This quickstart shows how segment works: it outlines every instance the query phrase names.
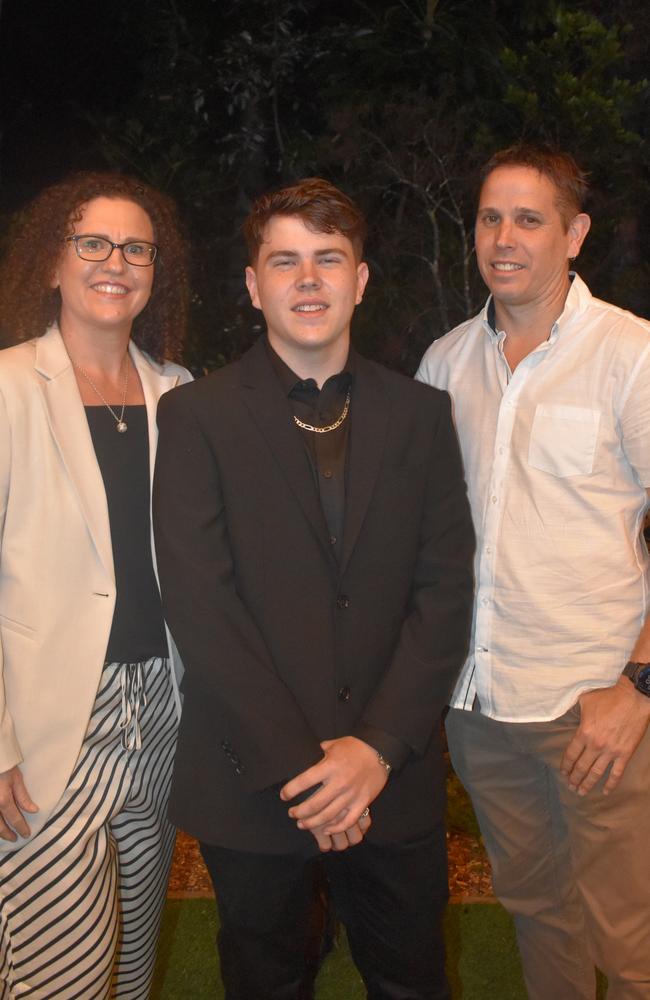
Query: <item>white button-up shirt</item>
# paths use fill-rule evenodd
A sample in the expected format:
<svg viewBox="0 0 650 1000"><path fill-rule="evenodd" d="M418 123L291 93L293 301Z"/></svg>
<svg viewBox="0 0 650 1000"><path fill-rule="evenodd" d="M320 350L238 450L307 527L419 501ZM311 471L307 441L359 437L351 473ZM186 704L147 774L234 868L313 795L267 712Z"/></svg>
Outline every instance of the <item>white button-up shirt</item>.
<svg viewBox="0 0 650 1000"><path fill-rule="evenodd" d="M643 623L650 600L650 560L641 534L646 502L645 487L650 486L650 323L592 297L583 281L575 275L562 313L547 339L519 363L512 374L503 353L505 332L495 332L488 321L489 299L483 312L432 344L423 359L416 377L451 393L477 536L475 612L471 650L451 701L454 707L470 709L477 694L484 714L503 721L537 721L557 718L571 707L583 691L612 685L619 677Z"/></svg>

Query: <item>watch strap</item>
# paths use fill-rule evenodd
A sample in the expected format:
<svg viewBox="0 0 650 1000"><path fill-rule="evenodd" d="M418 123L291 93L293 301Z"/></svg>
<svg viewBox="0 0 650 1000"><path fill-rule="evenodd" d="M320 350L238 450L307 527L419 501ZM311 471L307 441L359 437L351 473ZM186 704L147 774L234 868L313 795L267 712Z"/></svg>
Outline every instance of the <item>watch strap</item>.
<svg viewBox="0 0 650 1000"><path fill-rule="evenodd" d="M650 663L633 661L628 661L622 672L622 675L628 677L638 692L650 698Z"/></svg>

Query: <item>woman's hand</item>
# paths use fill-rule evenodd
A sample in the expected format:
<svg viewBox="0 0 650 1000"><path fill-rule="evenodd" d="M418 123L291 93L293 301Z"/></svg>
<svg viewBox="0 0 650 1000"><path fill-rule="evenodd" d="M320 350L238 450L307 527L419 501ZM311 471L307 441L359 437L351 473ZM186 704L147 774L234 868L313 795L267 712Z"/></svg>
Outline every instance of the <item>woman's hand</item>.
<svg viewBox="0 0 650 1000"><path fill-rule="evenodd" d="M16 842L16 832L23 837L30 837L30 828L24 817L23 812L34 813L38 811L38 807L32 800L26 788L22 774L18 766L14 766L10 770L0 773L0 839Z"/></svg>

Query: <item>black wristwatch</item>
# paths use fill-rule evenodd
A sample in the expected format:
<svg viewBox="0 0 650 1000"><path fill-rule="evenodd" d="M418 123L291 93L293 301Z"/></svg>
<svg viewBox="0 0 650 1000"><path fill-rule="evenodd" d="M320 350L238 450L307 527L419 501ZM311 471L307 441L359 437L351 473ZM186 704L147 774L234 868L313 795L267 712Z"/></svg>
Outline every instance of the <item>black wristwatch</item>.
<svg viewBox="0 0 650 1000"><path fill-rule="evenodd" d="M639 692L650 698L650 663L642 663L629 661L626 665L623 671L623 675L629 678Z"/></svg>

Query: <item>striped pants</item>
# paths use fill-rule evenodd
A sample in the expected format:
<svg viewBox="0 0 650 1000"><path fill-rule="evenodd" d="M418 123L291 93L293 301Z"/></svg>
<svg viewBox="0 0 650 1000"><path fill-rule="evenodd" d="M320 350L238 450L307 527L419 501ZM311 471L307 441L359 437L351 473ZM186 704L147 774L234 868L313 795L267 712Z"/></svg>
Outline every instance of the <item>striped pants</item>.
<svg viewBox="0 0 650 1000"><path fill-rule="evenodd" d="M43 829L16 852L5 854L0 861L0 1000L107 1000L111 998L146 1000L149 994L175 836L166 812L177 729L177 714L168 661L157 657L142 664L106 664L94 708L74 771L61 800Z"/></svg>

